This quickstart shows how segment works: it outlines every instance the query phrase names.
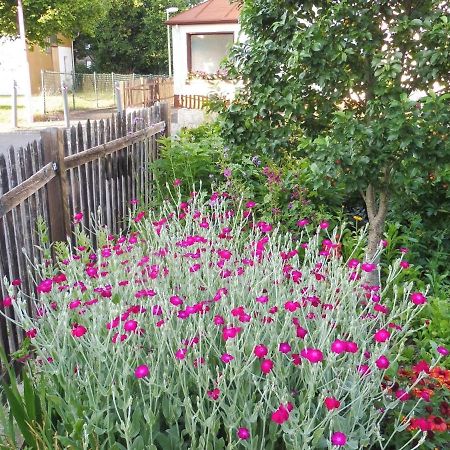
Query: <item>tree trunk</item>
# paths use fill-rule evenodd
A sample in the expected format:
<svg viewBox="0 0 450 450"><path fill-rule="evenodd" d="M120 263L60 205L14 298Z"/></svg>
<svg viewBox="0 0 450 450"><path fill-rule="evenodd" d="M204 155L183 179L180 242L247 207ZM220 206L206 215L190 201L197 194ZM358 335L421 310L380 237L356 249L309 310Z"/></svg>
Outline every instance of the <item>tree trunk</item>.
<svg viewBox="0 0 450 450"><path fill-rule="evenodd" d="M380 285L379 258L376 254L379 248L385 226L385 222L388 210L389 195L387 190L382 190L380 193L378 202L377 203L375 190L372 184L369 184L365 192L361 193L366 205L369 222L368 235L368 243L365 254L365 261L368 262L377 264L377 269L364 275L363 282L370 285Z"/></svg>

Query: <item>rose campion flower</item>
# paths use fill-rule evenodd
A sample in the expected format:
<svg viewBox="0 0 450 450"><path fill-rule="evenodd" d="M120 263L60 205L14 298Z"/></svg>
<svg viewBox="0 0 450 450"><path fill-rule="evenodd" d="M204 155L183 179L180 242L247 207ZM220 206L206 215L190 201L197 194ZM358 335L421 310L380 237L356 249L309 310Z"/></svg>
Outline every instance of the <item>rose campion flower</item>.
<svg viewBox="0 0 450 450"><path fill-rule="evenodd" d="M376 264L366 262L361 265L361 269L365 272L369 273L375 270L376 268Z"/></svg>
<svg viewBox="0 0 450 450"><path fill-rule="evenodd" d="M253 351L254 355L258 358L263 358L268 354L268 350L266 346L262 344L258 344L260 345L256 345Z"/></svg>
<svg viewBox="0 0 450 450"><path fill-rule="evenodd" d="M180 186L182 184L182 180L177 178L175 180L174 178L173 185L175 187Z"/></svg>
<svg viewBox="0 0 450 450"><path fill-rule="evenodd" d="M279 344L279 350L281 353L285 353L285 354L290 352L291 351L291 347L288 342L284 342Z"/></svg>
<svg viewBox="0 0 450 450"><path fill-rule="evenodd" d="M221 361L225 363L226 364L232 361L235 358L232 355L225 353L221 355Z"/></svg>
<svg viewBox="0 0 450 450"><path fill-rule="evenodd" d="M12 298L10 297L5 297L2 302L4 308L6 308L12 306Z"/></svg>
<svg viewBox="0 0 450 450"><path fill-rule="evenodd" d="M83 336L87 331L87 330L84 326L80 325L78 325L73 327L71 332L72 336L78 338Z"/></svg>
<svg viewBox="0 0 450 450"><path fill-rule="evenodd" d="M415 303L413 304L418 305L425 304L427 301L426 297L421 293L417 292L413 292L410 296L412 303Z"/></svg>
<svg viewBox="0 0 450 450"><path fill-rule="evenodd" d="M124 327L125 331L130 332L132 332L136 330L138 326L138 322L135 320L129 320L124 323Z"/></svg>
<svg viewBox="0 0 450 450"><path fill-rule="evenodd" d="M390 337L390 332L385 329L380 329L374 334L374 338L376 342L381 343L383 343L387 341Z"/></svg>
<svg viewBox="0 0 450 450"><path fill-rule="evenodd" d="M261 364L261 370L264 374L268 374L273 369L274 365L273 361L269 359L264 359Z"/></svg>
<svg viewBox="0 0 450 450"><path fill-rule="evenodd" d="M410 399L410 397L409 393L402 389L397 389L397 391L395 393L396 398L400 400L401 401L406 401Z"/></svg>
<svg viewBox="0 0 450 450"><path fill-rule="evenodd" d="M346 342L338 339L337 339L331 343L331 351L337 354L340 354L345 352L346 350Z"/></svg>
<svg viewBox="0 0 450 450"><path fill-rule="evenodd" d="M83 216L84 216L82 212L77 212L79 213L74 214L73 219L74 223L77 224L81 222L83 218Z"/></svg>
<svg viewBox="0 0 450 450"><path fill-rule="evenodd" d="M136 378L140 379L148 376L150 371L149 370L148 366L144 364L145 365L141 365L136 368L134 373Z"/></svg>
<svg viewBox="0 0 450 450"><path fill-rule="evenodd" d="M250 438L250 432L247 428L243 427L242 427L237 430L237 435L239 439L246 440Z"/></svg>
<svg viewBox="0 0 450 450"><path fill-rule="evenodd" d="M341 404L341 402L335 398L333 397L326 397L324 401L325 405L328 410L329 411L339 408L339 407Z"/></svg>
<svg viewBox="0 0 450 450"><path fill-rule="evenodd" d="M285 407L282 403L276 411L272 413L271 418L272 421L280 425L289 419L289 414L292 410L293 409L293 405L291 403L287 403Z"/></svg>
<svg viewBox="0 0 450 450"><path fill-rule="evenodd" d="M214 389L209 391L207 391L207 395L210 399L215 400L217 400L219 398L221 390L217 388Z"/></svg>
<svg viewBox="0 0 450 450"><path fill-rule="evenodd" d="M335 446L342 447L340 446L345 446L347 441L347 438L345 434L341 432L334 432L331 437L331 443Z"/></svg>
<svg viewBox="0 0 450 450"><path fill-rule="evenodd" d="M327 229L329 226L329 222L327 221L321 221L319 225L320 229Z"/></svg>
<svg viewBox="0 0 450 450"><path fill-rule="evenodd" d="M376 360L376 366L381 370L389 368L390 363L388 359L388 358L383 355Z"/></svg>
<svg viewBox="0 0 450 450"><path fill-rule="evenodd" d="M300 352L301 356L309 361L314 364L318 363L323 361L323 354L319 349L309 348L305 348Z"/></svg>
<svg viewBox="0 0 450 450"><path fill-rule="evenodd" d="M297 222L297 226L302 227L304 227L308 225L309 224L309 220L307 218L303 218L305 219L302 219Z"/></svg>
<svg viewBox="0 0 450 450"><path fill-rule="evenodd" d="M438 346L436 350L437 350L437 352L444 356L448 356L450 353L448 349L442 346Z"/></svg>

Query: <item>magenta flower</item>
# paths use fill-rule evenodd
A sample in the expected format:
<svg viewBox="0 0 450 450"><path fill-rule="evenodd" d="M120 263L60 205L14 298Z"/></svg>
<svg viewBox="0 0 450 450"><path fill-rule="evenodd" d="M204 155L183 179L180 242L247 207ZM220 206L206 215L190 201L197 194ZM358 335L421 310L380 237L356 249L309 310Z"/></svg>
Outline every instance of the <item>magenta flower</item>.
<svg viewBox="0 0 450 450"><path fill-rule="evenodd" d="M323 354L319 349L309 348L305 348L300 352L301 356L309 361L314 364L323 361Z"/></svg>
<svg viewBox="0 0 450 450"><path fill-rule="evenodd" d="M358 259L352 259L348 261L347 266L350 268L357 268L359 266L360 262Z"/></svg>
<svg viewBox="0 0 450 450"><path fill-rule="evenodd" d="M175 354L175 356L178 360L182 360L185 359L187 353L187 349L178 349Z"/></svg>
<svg viewBox="0 0 450 450"><path fill-rule="evenodd" d="M149 370L148 366L144 364L145 365L141 365L136 368L134 373L136 378L140 379L141 378L147 377L149 374Z"/></svg>
<svg viewBox="0 0 450 450"><path fill-rule="evenodd" d="M175 187L180 186L182 184L182 180L177 178L175 180L174 178L173 185Z"/></svg>
<svg viewBox="0 0 450 450"><path fill-rule="evenodd" d="M256 345L253 351L254 355L258 358L263 358L268 354L268 350L266 346L262 344L258 344L260 345Z"/></svg>
<svg viewBox="0 0 450 450"><path fill-rule="evenodd" d="M371 371L368 365L364 364L357 366L357 369L360 375L365 376L365 375L369 375Z"/></svg>
<svg viewBox="0 0 450 450"><path fill-rule="evenodd" d="M306 218L302 219L297 222L297 224L299 227L304 227L308 225L309 224L309 220Z"/></svg>
<svg viewBox="0 0 450 450"><path fill-rule="evenodd" d="M261 370L264 374L268 374L273 369L274 365L273 361L269 359L264 359L261 364Z"/></svg>
<svg viewBox="0 0 450 450"><path fill-rule="evenodd" d="M301 339L304 339L306 336L308 332L306 329L300 326L297 326L296 331L296 336Z"/></svg>
<svg viewBox="0 0 450 450"><path fill-rule="evenodd" d="M232 361L234 358L233 356L227 353L225 353L221 355L221 361L226 364Z"/></svg>
<svg viewBox="0 0 450 450"><path fill-rule="evenodd" d="M418 305L425 304L427 301L426 297L421 293L417 292L413 292L410 296L412 303L415 303L413 304Z"/></svg>
<svg viewBox="0 0 450 450"><path fill-rule="evenodd" d="M356 343L352 341L349 341L345 342L345 351L349 353L355 353L358 351L358 347L357 343Z"/></svg>
<svg viewBox="0 0 450 450"><path fill-rule="evenodd" d="M129 320L124 323L124 327L125 331L130 332L132 332L136 330L138 325L138 322L135 320Z"/></svg>
<svg viewBox="0 0 450 450"><path fill-rule="evenodd" d="M279 344L279 350L280 352L285 354L290 352L291 351L291 347L288 342L284 342Z"/></svg>
<svg viewBox="0 0 450 450"><path fill-rule="evenodd" d="M327 221L321 221L319 225L320 229L327 229L329 226L329 222Z"/></svg>
<svg viewBox="0 0 450 450"><path fill-rule="evenodd" d="M331 351L337 354L340 354L345 352L346 350L346 342L338 339L337 339L331 343Z"/></svg>
<svg viewBox="0 0 450 450"><path fill-rule="evenodd" d="M374 335L374 340L379 343L383 343L387 341L390 337L390 332L385 329L379 329Z"/></svg>
<svg viewBox="0 0 450 450"><path fill-rule="evenodd" d="M365 272L369 273L375 270L376 268L376 264L366 262L361 265L361 269Z"/></svg>
<svg viewBox="0 0 450 450"><path fill-rule="evenodd" d="M400 400L401 401L406 401L410 399L410 397L409 393L402 389L397 389L395 393L396 398Z"/></svg>
<svg viewBox="0 0 450 450"><path fill-rule="evenodd" d="M2 302L4 308L6 308L12 306L12 298L10 297L5 297Z"/></svg>
<svg viewBox="0 0 450 450"><path fill-rule="evenodd" d="M437 352L444 356L448 356L450 353L448 349L442 346L438 346L437 348Z"/></svg>
<svg viewBox="0 0 450 450"><path fill-rule="evenodd" d="M268 296L264 295L263 296L257 297L256 296L256 301L260 303L267 303L269 299Z"/></svg>
<svg viewBox="0 0 450 450"><path fill-rule="evenodd" d="M388 359L388 358L383 355L384 356L380 356L376 361L376 364L379 369L386 369L389 367L390 363Z"/></svg>
<svg viewBox="0 0 450 450"><path fill-rule="evenodd" d="M220 389L216 388L215 389L208 391L207 392L208 397L213 400L217 400L219 398L220 394Z"/></svg>
<svg viewBox="0 0 450 450"><path fill-rule="evenodd" d="M256 206L256 203L253 201L247 201L245 207L248 208L252 208Z"/></svg>
<svg viewBox="0 0 450 450"><path fill-rule="evenodd" d="M400 267L404 269L408 269L410 266L409 262L405 261L401 261L400 263Z"/></svg>
<svg viewBox="0 0 450 450"><path fill-rule="evenodd" d="M75 224L79 223L81 222L83 218L83 213L81 212L77 212L79 213L74 214L73 220Z"/></svg>
<svg viewBox="0 0 450 450"><path fill-rule="evenodd" d="M339 407L341 404L341 402L335 398L333 397L326 397L324 401L324 403L328 411L339 408Z"/></svg>
<svg viewBox="0 0 450 450"><path fill-rule="evenodd" d="M77 325L73 327L71 332L72 336L78 338L83 336L87 331L87 330L84 326L78 325Z"/></svg>
<svg viewBox="0 0 450 450"><path fill-rule="evenodd" d="M237 435L239 439L246 440L250 438L250 432L247 428L243 427L242 427L237 430Z"/></svg>
<svg viewBox="0 0 450 450"><path fill-rule="evenodd" d="M261 232L266 233L270 232L272 229L272 225L266 222L262 221L261 221L257 223L257 227L259 228Z"/></svg>
<svg viewBox="0 0 450 450"><path fill-rule="evenodd" d="M341 432L334 432L331 437L331 443L335 446L339 446L337 447L343 446L346 444L347 440L347 438L345 434Z"/></svg>
<svg viewBox="0 0 450 450"><path fill-rule="evenodd" d="M285 407L282 403L276 411L272 413L271 418L272 421L278 424L281 424L288 420L290 411L292 411L293 407L292 403L287 403Z"/></svg>
<svg viewBox="0 0 450 450"><path fill-rule="evenodd" d="M183 304L183 300L178 296L171 296L169 300L170 303L175 306L179 306Z"/></svg>

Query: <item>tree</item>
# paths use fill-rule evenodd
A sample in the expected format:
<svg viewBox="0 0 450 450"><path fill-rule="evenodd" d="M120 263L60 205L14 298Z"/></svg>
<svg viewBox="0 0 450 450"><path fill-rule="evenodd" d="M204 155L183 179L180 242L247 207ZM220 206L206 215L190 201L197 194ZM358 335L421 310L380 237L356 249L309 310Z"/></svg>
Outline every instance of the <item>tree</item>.
<svg viewBox="0 0 450 450"><path fill-rule="evenodd" d="M369 233L366 260L373 260L381 239L390 201L406 195L406 188L420 191L429 180L429 174L448 176L450 153L449 135L450 127L450 2L437 0L414 0L370 2L363 0L319 1L244 0L241 16L242 28L249 39L235 49L230 60L231 73L242 78L244 85L231 106L222 110L222 132L226 141L240 153L260 150L276 157L285 151L308 155L317 187L342 183L348 193L359 192L365 203L369 219ZM447 180L447 190L445 196L449 201Z"/></svg>
<svg viewBox="0 0 450 450"><path fill-rule="evenodd" d="M112 6L107 15L98 23L92 36L81 36L76 43L77 57L89 56L93 60L95 70L99 72L108 72L113 71L125 73L165 73L168 67L166 17L165 9L170 6L177 6L181 11L192 5L200 2L200 0L193 1L183 0L112 0Z"/></svg>
<svg viewBox="0 0 450 450"><path fill-rule="evenodd" d="M106 0L23 0L24 13L26 28L26 38L30 44L38 44L44 47L48 38L53 35L60 34L66 37L72 38L76 37L78 33L91 33L97 21L108 10L110 1ZM17 23L17 0L0 0L0 36L9 36L13 37L18 35Z"/></svg>

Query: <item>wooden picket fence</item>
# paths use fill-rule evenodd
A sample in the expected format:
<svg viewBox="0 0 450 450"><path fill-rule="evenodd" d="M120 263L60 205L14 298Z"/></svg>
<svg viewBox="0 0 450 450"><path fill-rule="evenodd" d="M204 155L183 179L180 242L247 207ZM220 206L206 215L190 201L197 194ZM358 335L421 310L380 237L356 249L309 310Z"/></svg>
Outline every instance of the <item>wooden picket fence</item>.
<svg viewBox="0 0 450 450"><path fill-rule="evenodd" d="M121 95L123 108L136 108L151 107L157 102L167 102L171 106L173 106L174 94L173 79L160 77L156 78L145 78L141 77L133 80L120 82Z"/></svg>
<svg viewBox="0 0 450 450"><path fill-rule="evenodd" d="M174 108L201 109L205 108L206 104L208 100L208 96L196 95L174 95Z"/></svg>
<svg viewBox="0 0 450 450"><path fill-rule="evenodd" d="M42 131L41 139L18 149L10 148L7 158L0 154L0 311L14 319L13 309L5 306L2 300L9 296L7 281L20 280L22 290L29 295L35 293L36 275L33 265L45 263L44 254L39 248L36 224L41 217L49 227L45 237L49 242L64 241L73 233L73 214L83 212L82 224L90 231L97 221L107 226L109 233L119 233L125 226L131 199L138 199L144 204L148 204L152 197L152 176L148 167L158 156L158 137L168 133L167 127L169 112L168 104L163 104L130 114L116 114L111 119L89 122L83 127L80 123L69 130L53 128ZM0 343L8 354L17 351L23 338L22 331L0 314ZM91 237L95 244L95 234L91 231ZM28 310L32 313L32 305L30 301Z"/></svg>

